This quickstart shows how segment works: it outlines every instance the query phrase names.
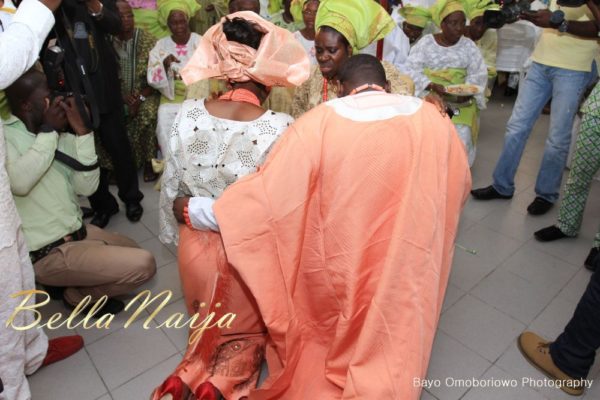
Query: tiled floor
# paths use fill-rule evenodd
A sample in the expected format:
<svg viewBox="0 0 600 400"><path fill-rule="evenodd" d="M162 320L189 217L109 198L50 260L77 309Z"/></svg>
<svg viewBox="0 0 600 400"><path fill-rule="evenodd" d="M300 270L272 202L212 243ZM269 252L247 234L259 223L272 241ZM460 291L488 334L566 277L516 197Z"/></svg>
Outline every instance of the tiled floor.
<svg viewBox="0 0 600 400"><path fill-rule="evenodd" d="M477 202L469 199L462 217L458 245L476 251L475 255L458 248L429 368L428 379L440 379L440 385L424 392L421 399L512 400L570 399L557 389L524 384L522 379L538 380L544 377L524 360L515 346L515 339L522 330L530 328L550 338L558 334L569 319L590 277L590 273L582 267L600 220L600 182L594 182L580 237L550 244L540 244L531 238L534 231L555 222L557 208L542 217L527 216L526 207L534 196L533 187L550 118L542 117L532 134L517 176L517 192L512 201ZM125 330L122 326L129 315L116 317L110 330L76 328L86 338L85 350L62 362L42 369L30 378L34 400L143 400L179 362L186 343L186 331L158 327L154 321L146 330L141 320ZM149 184L143 184L145 215L140 223L130 224L121 213L112 220L108 229L129 235L155 254L159 267L157 276L144 287L156 293L166 288L174 291L170 303L157 318L177 312L185 312L180 288L174 248L165 247L156 239L158 195ZM504 127L511 111L512 100L497 96L482 115L482 126L477 159L472 169L474 188L490 183L491 173L503 143ZM516 388L471 388L446 379L517 379ZM600 380L587 393L584 399L600 399ZM60 302L54 302L43 311L47 314L65 311ZM591 378L600 378L600 361L592 372ZM48 332L53 337L68 333L66 329Z"/></svg>

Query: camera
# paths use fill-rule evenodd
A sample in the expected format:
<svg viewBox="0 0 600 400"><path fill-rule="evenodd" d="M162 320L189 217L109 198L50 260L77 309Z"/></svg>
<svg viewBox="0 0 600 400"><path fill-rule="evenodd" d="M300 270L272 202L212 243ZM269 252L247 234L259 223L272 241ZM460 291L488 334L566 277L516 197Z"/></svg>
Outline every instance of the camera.
<svg viewBox="0 0 600 400"><path fill-rule="evenodd" d="M90 129L98 128L100 119L99 114L99 109L90 76L90 71L94 72L97 65L98 58L94 50L93 41L91 37L89 18L85 0L64 0L55 13L54 39L56 43L45 50L42 56L42 63L53 98L58 96L73 97L86 126ZM85 109L89 109L89 114Z"/></svg>
<svg viewBox="0 0 600 400"><path fill-rule="evenodd" d="M534 14L537 12L531 10L531 5L530 0L504 0L501 4L500 10L488 10L484 12L484 23L486 27L494 29L499 29L506 24L514 23L518 20L521 14ZM555 26L560 25L564 20L565 15L563 11L557 10L552 12L550 19L550 23ZM559 0L557 4L567 7L578 7L586 3L586 0Z"/></svg>
<svg viewBox="0 0 600 400"><path fill-rule="evenodd" d="M484 12L484 23L487 28L498 29L507 24L513 23L517 21L522 13L531 12L531 4L529 0L504 0L501 4L500 10L488 10Z"/></svg>
<svg viewBox="0 0 600 400"><path fill-rule="evenodd" d="M56 97L55 93L64 92L68 90L62 66L64 61L64 50L60 47L56 45L49 47L46 49L42 58L43 68L46 75L49 89L53 92L53 97Z"/></svg>

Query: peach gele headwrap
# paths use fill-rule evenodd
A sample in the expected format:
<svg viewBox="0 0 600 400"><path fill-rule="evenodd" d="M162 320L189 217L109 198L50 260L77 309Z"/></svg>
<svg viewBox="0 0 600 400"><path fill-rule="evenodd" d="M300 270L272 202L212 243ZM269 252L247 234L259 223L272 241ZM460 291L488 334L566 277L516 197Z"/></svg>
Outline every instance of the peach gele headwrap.
<svg viewBox="0 0 600 400"><path fill-rule="evenodd" d="M203 36L191 59L180 73L186 85L210 78L239 82L255 81L269 87L274 86L298 86L308 79L310 72L310 63L305 50L289 31L278 27L250 11L242 11L223 17L220 22L209 29ZM256 24L256 28L264 33L258 49L253 48L233 41L228 41L222 28L226 18L232 19L238 17Z"/></svg>

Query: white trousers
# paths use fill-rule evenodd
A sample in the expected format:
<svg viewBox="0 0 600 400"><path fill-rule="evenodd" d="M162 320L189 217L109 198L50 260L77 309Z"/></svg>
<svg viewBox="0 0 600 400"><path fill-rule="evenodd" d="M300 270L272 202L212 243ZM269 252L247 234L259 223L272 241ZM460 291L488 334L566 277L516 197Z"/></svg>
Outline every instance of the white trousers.
<svg viewBox="0 0 600 400"><path fill-rule="evenodd" d="M23 234L20 227L15 236L15 241L6 247L0 249L0 375L5 389L0 395L0 400L28 400L32 398L26 376L35 372L40 366L47 352L48 340L42 329L35 328L21 331L6 326L7 321L15 309L22 301L24 297L10 298L10 295L23 290L35 289L34 273ZM27 326L34 321L33 313L19 312L13 322L13 326ZM33 296L31 303L35 300Z"/></svg>

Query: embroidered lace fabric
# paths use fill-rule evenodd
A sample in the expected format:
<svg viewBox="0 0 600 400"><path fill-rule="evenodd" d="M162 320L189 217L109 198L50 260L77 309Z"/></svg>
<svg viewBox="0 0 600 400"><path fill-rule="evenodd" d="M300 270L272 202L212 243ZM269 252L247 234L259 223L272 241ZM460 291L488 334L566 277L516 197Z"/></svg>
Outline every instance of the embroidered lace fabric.
<svg viewBox="0 0 600 400"><path fill-rule="evenodd" d="M173 125L169 138L169 157L164 171L160 198L159 223L160 229L159 239L165 243L178 243L178 226L173 214L172 207L174 200L181 196L196 196L218 198L226 188L240 178L253 172L263 163L273 144L293 121L290 115L268 111L254 121L235 121L218 118L209 114L204 106L204 99L185 101Z"/></svg>

